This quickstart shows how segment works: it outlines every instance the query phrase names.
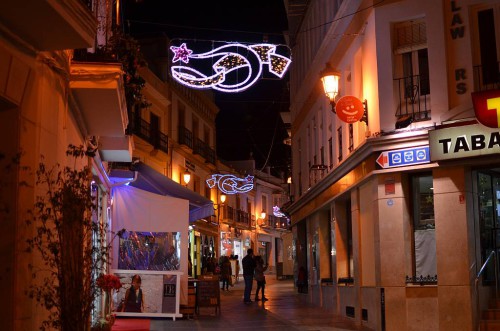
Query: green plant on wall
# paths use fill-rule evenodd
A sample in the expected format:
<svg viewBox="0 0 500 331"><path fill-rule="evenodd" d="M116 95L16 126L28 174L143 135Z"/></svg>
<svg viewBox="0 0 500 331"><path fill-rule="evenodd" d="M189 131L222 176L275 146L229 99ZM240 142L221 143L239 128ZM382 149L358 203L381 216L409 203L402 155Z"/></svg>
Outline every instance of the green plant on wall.
<svg viewBox="0 0 500 331"><path fill-rule="evenodd" d="M95 196L92 192L92 174L89 166L77 167L96 153L70 144L66 153L68 157L73 159L73 167L62 167L58 164L48 169L42 159L36 172L36 184L42 194L37 196L33 209L29 211L30 217L27 221L28 226L34 228L34 237L27 239L28 251L41 255L41 263L29 265L34 282L26 293L49 312L48 318L40 326L40 330L88 330L90 323L90 317L96 297L100 294L100 290L96 285L95 280L109 261L110 246L103 243L108 226L92 218L96 208Z"/></svg>
<svg viewBox="0 0 500 331"><path fill-rule="evenodd" d="M107 45L106 44L105 52L122 64L124 72L124 80L127 105L130 111L137 106L140 108L147 108L150 104L141 92L145 86L145 81L138 73L138 69L141 67L146 67L147 65L143 55L140 50L140 46L137 40L119 30L115 30Z"/></svg>

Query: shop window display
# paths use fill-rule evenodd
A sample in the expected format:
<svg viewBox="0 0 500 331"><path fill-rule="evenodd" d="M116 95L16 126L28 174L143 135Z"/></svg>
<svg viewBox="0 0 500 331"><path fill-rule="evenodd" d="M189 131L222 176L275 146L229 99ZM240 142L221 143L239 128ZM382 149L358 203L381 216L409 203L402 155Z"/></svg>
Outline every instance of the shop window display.
<svg viewBox="0 0 500 331"><path fill-rule="evenodd" d="M180 232L150 232L128 231L120 238L119 249L119 254L118 269L127 270L144 270L167 271L180 270Z"/></svg>

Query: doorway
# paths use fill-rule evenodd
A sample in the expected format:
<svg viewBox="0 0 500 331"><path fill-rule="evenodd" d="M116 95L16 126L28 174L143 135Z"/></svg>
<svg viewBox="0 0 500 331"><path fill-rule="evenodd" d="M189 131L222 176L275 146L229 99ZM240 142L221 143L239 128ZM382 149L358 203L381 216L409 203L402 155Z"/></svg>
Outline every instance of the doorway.
<svg viewBox="0 0 500 331"><path fill-rule="evenodd" d="M491 252L493 251L497 252L500 247L500 173L493 171L482 171L477 173L479 225L481 261L481 265L485 262ZM493 284L495 280L495 265L489 262L483 274L482 279L484 285Z"/></svg>

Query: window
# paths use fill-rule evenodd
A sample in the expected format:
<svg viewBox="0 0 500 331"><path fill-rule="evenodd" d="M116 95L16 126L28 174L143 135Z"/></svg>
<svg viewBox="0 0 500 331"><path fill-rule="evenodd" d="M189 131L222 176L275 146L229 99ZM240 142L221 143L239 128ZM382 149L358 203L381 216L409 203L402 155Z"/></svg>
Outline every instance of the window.
<svg viewBox="0 0 500 331"><path fill-rule="evenodd" d="M354 271L355 265L354 260L352 218L352 206L350 197L348 196L344 199L339 199L338 203L335 207L336 212L336 220L334 220L334 228L336 228L336 233L335 246L331 248L336 250L337 267L338 283L347 285L353 283Z"/></svg>
<svg viewBox="0 0 500 331"><path fill-rule="evenodd" d="M298 174L298 195L301 196L302 194L302 174L300 171Z"/></svg>
<svg viewBox="0 0 500 331"><path fill-rule="evenodd" d="M427 48L426 29L426 25L423 19L398 23L394 25L394 46L395 60L394 67L395 76L394 81L395 85L396 95L399 99L398 110L397 117L411 116L412 120L425 120L429 119L430 105L428 98L430 94L429 69L429 62Z"/></svg>
<svg viewBox="0 0 500 331"><path fill-rule="evenodd" d="M472 25L471 32L473 45L472 50L474 62L474 82L476 91L497 88L500 81L499 59L500 35L500 30L499 26L500 18L500 4L486 4L474 8L471 15L472 21Z"/></svg>
<svg viewBox="0 0 500 331"><path fill-rule="evenodd" d="M354 142L353 129L353 125L352 123L348 125L349 133L349 148L348 146L349 152L352 152L354 148Z"/></svg>
<svg viewBox="0 0 500 331"><path fill-rule="evenodd" d="M159 139L160 125L160 118L154 114L152 112L150 115L150 134L151 142L155 149L159 148L160 143Z"/></svg>
<svg viewBox="0 0 500 331"><path fill-rule="evenodd" d="M412 52L402 53L403 73L405 88L405 98L410 98L414 103L419 95L427 95L430 93L429 86L429 73L427 49L422 49Z"/></svg>
<svg viewBox="0 0 500 331"><path fill-rule="evenodd" d="M479 221L480 241L481 257L481 263L478 267L482 265L486 260L491 252L498 249L497 237L500 232L500 176L498 172L489 171L477 172L477 185L478 199ZM489 263L483 273L482 280L484 284L494 284L495 276L495 269L493 263Z"/></svg>
<svg viewBox="0 0 500 331"><path fill-rule="evenodd" d="M211 198L211 191L210 187L207 186L209 185L204 185L204 196L209 199Z"/></svg>
<svg viewBox="0 0 500 331"><path fill-rule="evenodd" d="M434 198L433 191L433 177L429 172L424 174L417 174L410 177L410 201L413 236L413 250L412 254L413 258L412 266L413 276L407 276L407 283L437 283L436 245L435 240Z"/></svg>
<svg viewBox="0 0 500 331"><path fill-rule="evenodd" d="M343 157L342 152L342 128L341 126L337 129L338 143L338 160L339 162L342 161Z"/></svg>
<svg viewBox="0 0 500 331"><path fill-rule="evenodd" d="M302 163L302 151L301 140L299 137L298 142L298 170L298 183L299 187L298 188L298 192L299 196L301 195L302 191L301 175Z"/></svg>
<svg viewBox="0 0 500 331"><path fill-rule="evenodd" d="M347 255L348 269L347 267L348 273L348 277L351 278L354 276L354 261L353 256L354 258L353 249L352 224L351 203L351 202L350 198L345 205L346 209L345 214L346 212L346 216L347 238Z"/></svg>
<svg viewBox="0 0 500 331"><path fill-rule="evenodd" d="M246 202L247 208L247 210L250 214L253 209L252 204L252 203L248 198Z"/></svg>
<svg viewBox="0 0 500 331"><path fill-rule="evenodd" d="M178 126L184 128L185 126L185 105L181 103L179 103L178 106Z"/></svg>
<svg viewBox="0 0 500 331"><path fill-rule="evenodd" d="M200 178L198 176L194 175L193 186L193 191L198 193L199 191L200 193Z"/></svg>
<svg viewBox="0 0 500 331"><path fill-rule="evenodd" d="M311 161L308 161L309 177L308 187L310 188L312 184L310 172L311 166Z"/></svg>
<svg viewBox="0 0 500 331"><path fill-rule="evenodd" d="M192 128L193 138L195 139L199 138L199 123L198 119L194 116L193 115L192 122Z"/></svg>
<svg viewBox="0 0 500 331"><path fill-rule="evenodd" d="M262 211L266 212L267 215L267 197L264 195L262 195L261 199L262 207Z"/></svg>
<svg viewBox="0 0 500 331"><path fill-rule="evenodd" d="M210 137L210 131L211 131L209 127L206 125L204 125L204 131L203 129L204 136L204 140L205 144L210 145L211 140Z"/></svg>
<svg viewBox="0 0 500 331"><path fill-rule="evenodd" d="M334 168L333 167L333 138L331 138L328 140L329 148L329 161L330 169Z"/></svg>

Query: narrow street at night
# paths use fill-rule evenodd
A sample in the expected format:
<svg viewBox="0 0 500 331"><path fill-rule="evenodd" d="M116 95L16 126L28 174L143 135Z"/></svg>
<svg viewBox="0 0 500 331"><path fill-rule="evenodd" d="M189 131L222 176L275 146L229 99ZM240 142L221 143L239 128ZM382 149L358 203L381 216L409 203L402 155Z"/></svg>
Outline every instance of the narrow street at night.
<svg viewBox="0 0 500 331"><path fill-rule="evenodd" d="M325 309L307 303L308 294L298 293L291 279L283 280L276 280L274 275L267 275L266 280L266 297L270 300L266 302L255 301L250 304L243 304L243 296L244 284L242 280L229 290L220 292L221 306L221 312L219 316L215 314L215 308L211 307L200 308L199 314L174 320L170 319L144 319L140 320L123 318L116 321L112 331L152 330L156 331L171 330L237 330L274 330L279 331L283 330L294 331L333 331L364 330L355 327L353 322L332 313ZM253 294L256 286L254 282Z"/></svg>

